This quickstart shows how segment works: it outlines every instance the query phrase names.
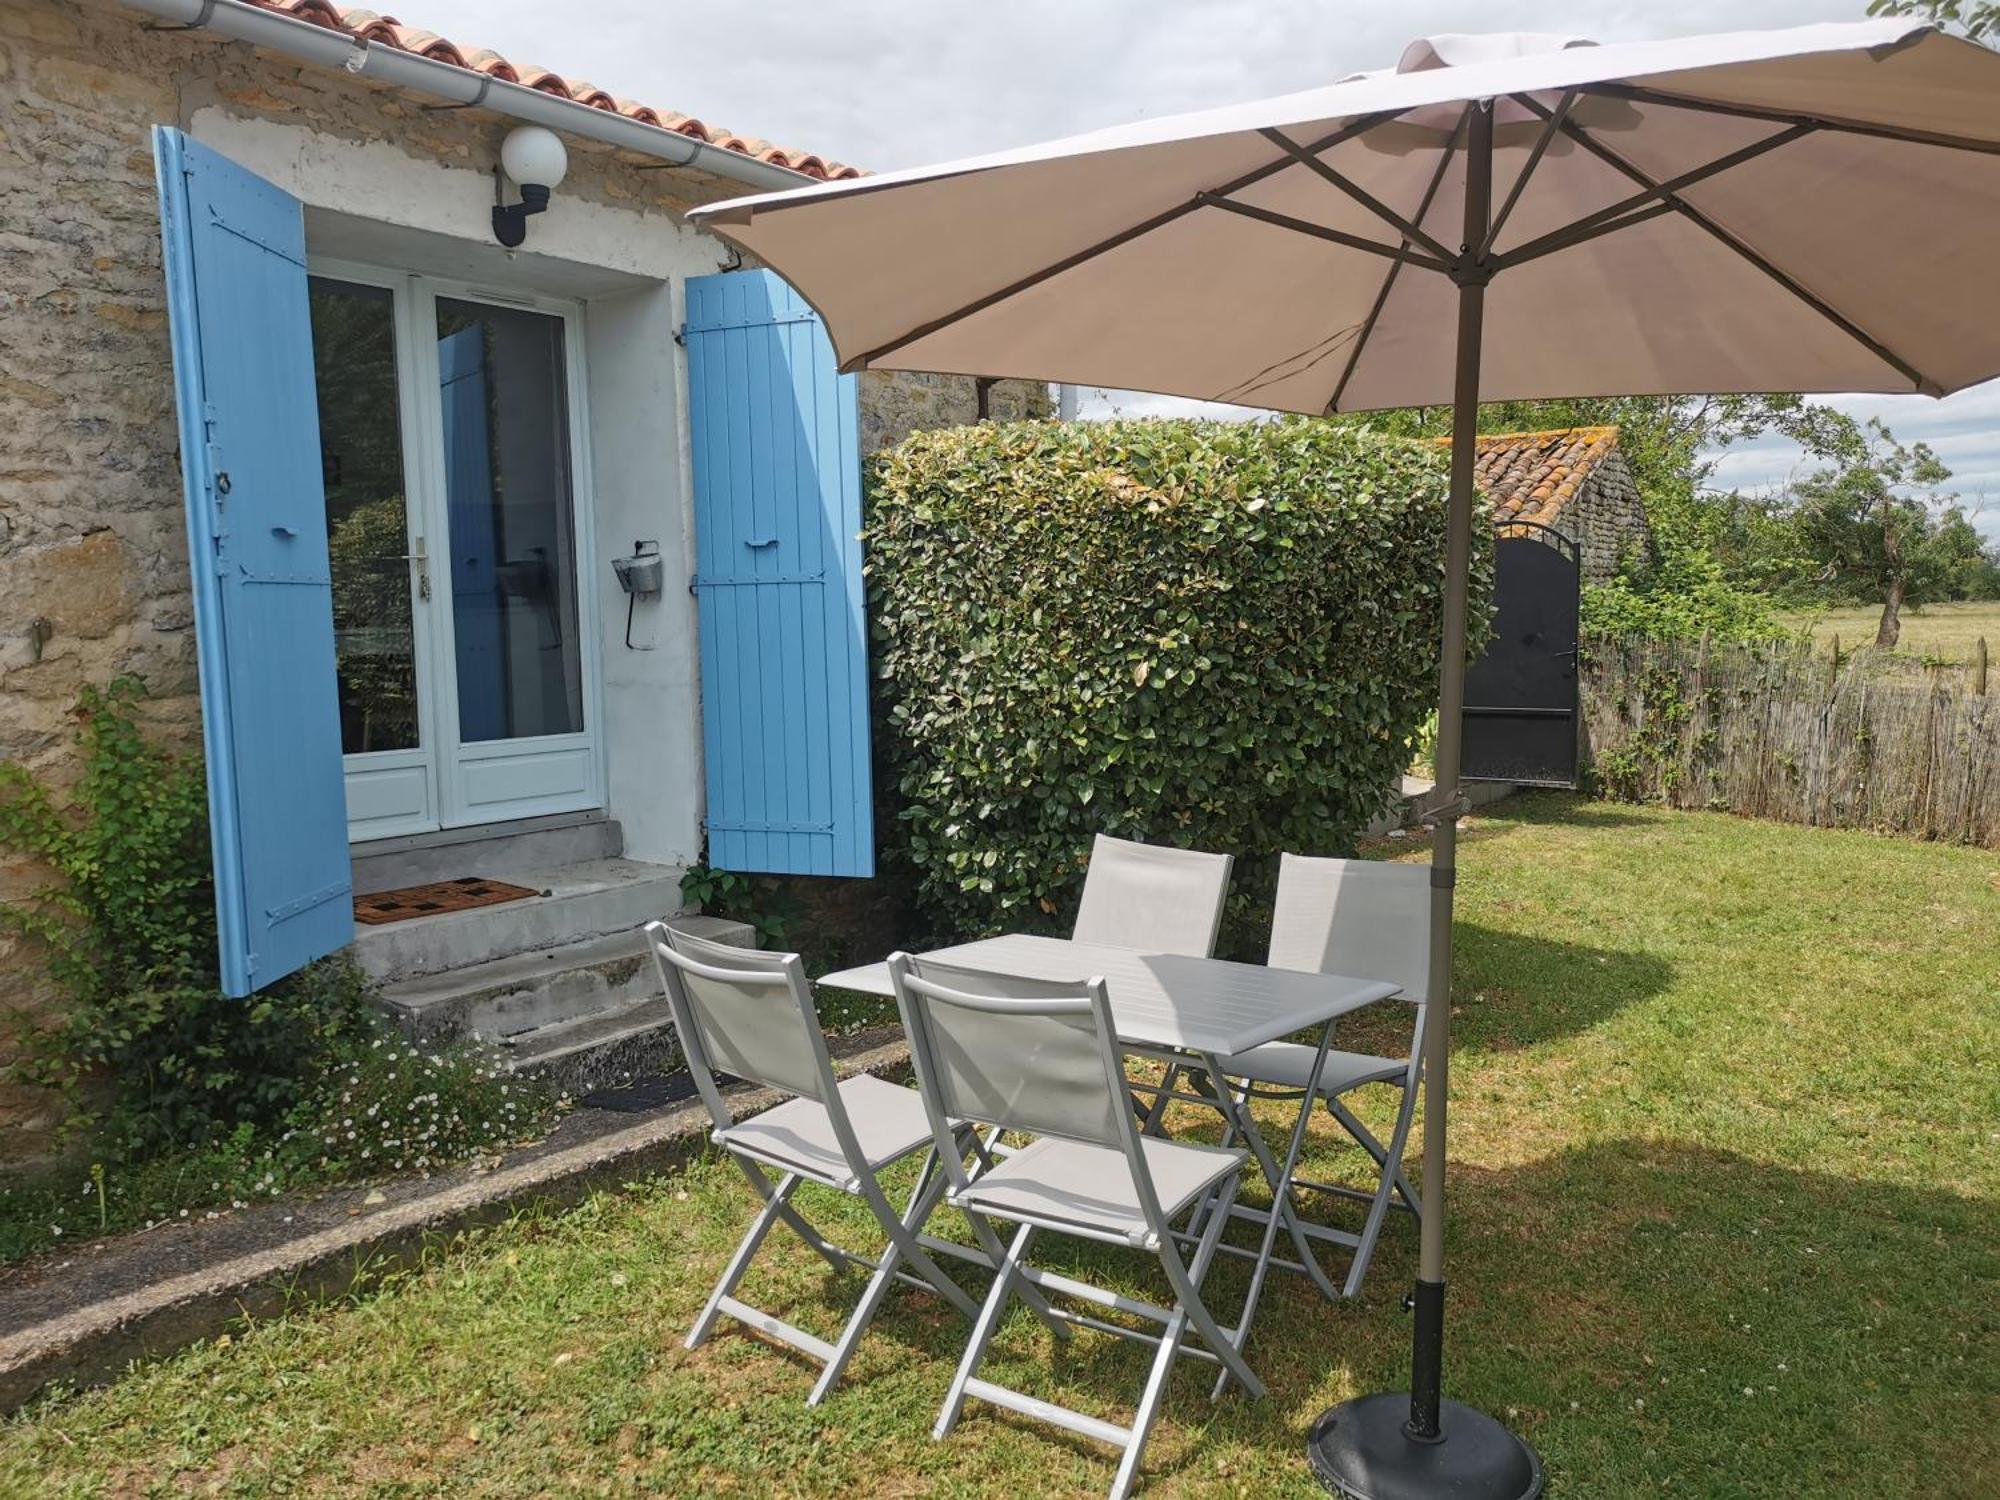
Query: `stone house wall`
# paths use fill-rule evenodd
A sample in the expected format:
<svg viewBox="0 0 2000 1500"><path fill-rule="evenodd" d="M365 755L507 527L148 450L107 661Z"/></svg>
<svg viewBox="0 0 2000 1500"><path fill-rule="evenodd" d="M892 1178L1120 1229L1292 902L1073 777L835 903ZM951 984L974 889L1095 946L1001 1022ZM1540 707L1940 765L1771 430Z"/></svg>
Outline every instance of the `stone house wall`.
<svg viewBox="0 0 2000 1500"><path fill-rule="evenodd" d="M1593 466L1579 494L1557 519L1556 527L1577 544L1583 584L1605 583L1616 574L1621 563L1634 548L1645 544L1650 532L1644 504L1626 461L1615 449Z"/></svg>
<svg viewBox="0 0 2000 1500"><path fill-rule="evenodd" d="M979 420L976 382L964 377L906 372L863 372L858 396L862 453L870 454L897 443L915 431L967 425ZM1005 381L994 384L988 395L987 418L1002 422L1051 416L1048 387L1034 382Z"/></svg>
<svg viewBox="0 0 2000 1500"><path fill-rule="evenodd" d="M60 787L75 777L71 709L82 686L133 672L149 686L146 716L156 734L188 750L199 746L199 717L176 427L150 129L156 122L186 126L199 110L283 123L461 166L490 169L506 122L485 110L424 111L412 98L335 70L313 68L200 33L147 30L144 16L104 0L0 0L0 498L0 758ZM695 171L637 171L644 159L574 137L562 199L671 215L745 189ZM952 377L868 375L862 386L863 445L871 451L920 427L973 420L974 382ZM0 1164L40 1153L55 1122L48 1100L0 1081ZM0 1013L42 1013L56 997L31 956L0 936ZM0 902L19 900L41 881L41 871L0 849ZM1008 383L991 393L995 416L1046 411L1045 388ZM14 1043L0 1027L0 1069Z"/></svg>

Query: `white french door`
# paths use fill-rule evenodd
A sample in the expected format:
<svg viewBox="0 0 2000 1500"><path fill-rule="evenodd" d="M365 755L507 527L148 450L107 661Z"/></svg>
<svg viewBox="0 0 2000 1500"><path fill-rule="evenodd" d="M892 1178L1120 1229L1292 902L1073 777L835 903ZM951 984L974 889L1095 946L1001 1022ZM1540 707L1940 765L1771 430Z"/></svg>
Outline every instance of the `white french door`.
<svg viewBox="0 0 2000 1500"><path fill-rule="evenodd" d="M315 261L310 282L350 839L357 841L601 806L603 798L598 677L578 306L362 266Z"/></svg>

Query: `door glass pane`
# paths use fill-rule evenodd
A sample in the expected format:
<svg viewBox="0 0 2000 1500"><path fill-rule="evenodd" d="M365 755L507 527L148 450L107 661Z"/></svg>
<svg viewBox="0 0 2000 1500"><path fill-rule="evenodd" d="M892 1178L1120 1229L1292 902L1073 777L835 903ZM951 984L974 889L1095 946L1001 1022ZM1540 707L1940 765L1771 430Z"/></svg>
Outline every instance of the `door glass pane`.
<svg viewBox="0 0 2000 1500"><path fill-rule="evenodd" d="M409 552L398 398L392 291L313 276L309 285L335 625L338 684L344 754L411 748L419 745Z"/></svg>
<svg viewBox="0 0 2000 1500"><path fill-rule="evenodd" d="M439 297L437 315L460 739L467 742L579 732L584 728L573 527L563 321L556 316Z"/></svg>

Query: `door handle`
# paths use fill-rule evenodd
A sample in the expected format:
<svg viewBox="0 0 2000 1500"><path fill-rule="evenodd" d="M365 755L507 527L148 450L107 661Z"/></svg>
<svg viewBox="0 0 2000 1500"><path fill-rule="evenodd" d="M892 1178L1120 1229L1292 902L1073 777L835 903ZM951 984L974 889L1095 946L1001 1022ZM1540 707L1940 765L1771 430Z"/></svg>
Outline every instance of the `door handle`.
<svg viewBox="0 0 2000 1500"><path fill-rule="evenodd" d="M413 545L414 550L399 556L398 560L414 563L418 565L418 596L420 600L429 600L431 596L431 582L428 556L423 537L415 538Z"/></svg>

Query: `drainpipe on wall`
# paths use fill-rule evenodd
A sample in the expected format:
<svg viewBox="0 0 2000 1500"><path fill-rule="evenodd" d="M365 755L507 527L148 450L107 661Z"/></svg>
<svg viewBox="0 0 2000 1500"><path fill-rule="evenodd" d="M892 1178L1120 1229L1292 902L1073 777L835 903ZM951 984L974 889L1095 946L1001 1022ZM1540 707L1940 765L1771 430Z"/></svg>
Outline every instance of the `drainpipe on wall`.
<svg viewBox="0 0 2000 1500"><path fill-rule="evenodd" d="M617 147L770 192L816 182L813 177L618 114L263 9L234 0L122 0L128 7L157 17L179 30L206 30L318 66L346 72Z"/></svg>

